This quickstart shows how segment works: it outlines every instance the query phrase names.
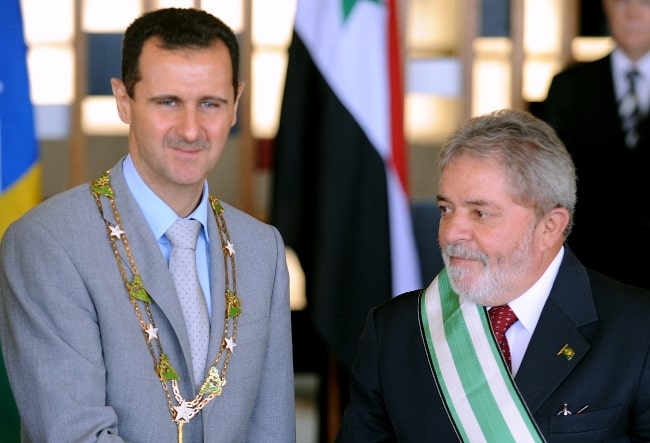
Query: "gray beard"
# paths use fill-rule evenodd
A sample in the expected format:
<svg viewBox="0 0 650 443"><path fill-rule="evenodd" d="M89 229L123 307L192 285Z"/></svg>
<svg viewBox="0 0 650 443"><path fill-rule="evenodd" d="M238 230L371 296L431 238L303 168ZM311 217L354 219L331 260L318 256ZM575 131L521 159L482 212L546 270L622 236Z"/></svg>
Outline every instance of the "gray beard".
<svg viewBox="0 0 650 443"><path fill-rule="evenodd" d="M487 255L479 251L470 250L461 244L453 243L446 246L442 251L442 255L447 271L451 286L463 301L468 301L485 306L493 306L502 304L503 293L511 292L511 288L529 271L531 254L530 249L532 242L532 232L518 244L507 259L503 257L490 260ZM476 260L482 264L481 272L472 271L450 264L451 256L466 259Z"/></svg>

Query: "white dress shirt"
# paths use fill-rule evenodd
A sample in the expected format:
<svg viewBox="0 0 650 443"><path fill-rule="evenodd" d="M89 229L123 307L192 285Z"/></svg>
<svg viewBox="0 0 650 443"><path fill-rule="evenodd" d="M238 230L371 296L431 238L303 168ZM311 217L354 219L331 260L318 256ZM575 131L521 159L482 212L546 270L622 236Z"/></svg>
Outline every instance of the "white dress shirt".
<svg viewBox="0 0 650 443"><path fill-rule="evenodd" d="M510 348L512 369L512 374L516 375L521 363L544 306L546 302L558 272L564 253L564 247L562 247L556 256L542 275L528 290L508 304L518 319L506 332L506 337Z"/></svg>

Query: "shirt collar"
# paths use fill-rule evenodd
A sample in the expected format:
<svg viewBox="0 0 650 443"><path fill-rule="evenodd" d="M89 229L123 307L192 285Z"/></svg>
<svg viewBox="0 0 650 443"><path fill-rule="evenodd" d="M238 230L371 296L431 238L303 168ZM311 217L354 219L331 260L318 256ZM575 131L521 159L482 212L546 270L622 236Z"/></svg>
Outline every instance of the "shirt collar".
<svg viewBox="0 0 650 443"><path fill-rule="evenodd" d="M612 73L616 82L622 83L627 89L627 74L633 67L636 68L640 75L641 79L646 80L650 75L650 52L635 62L632 61L621 49L617 47L614 50L611 55Z"/></svg>
<svg viewBox="0 0 650 443"><path fill-rule="evenodd" d="M509 303L509 305L521 323L530 334L532 334L536 326L544 306L550 293L561 264L564 254L564 247L562 247L540 278L525 292L514 300Z"/></svg>
<svg viewBox="0 0 650 443"><path fill-rule="evenodd" d="M148 224L156 239L160 239L166 231L179 217L163 200L154 193L151 189L142 179L134 165L131 155L129 153L123 161L123 171L125 180L127 185L138 205L141 209ZM207 218L209 210L208 193L208 185L206 180L203 187L203 193L199 205L187 218L195 219L201 223L205 238L209 240L207 225Z"/></svg>

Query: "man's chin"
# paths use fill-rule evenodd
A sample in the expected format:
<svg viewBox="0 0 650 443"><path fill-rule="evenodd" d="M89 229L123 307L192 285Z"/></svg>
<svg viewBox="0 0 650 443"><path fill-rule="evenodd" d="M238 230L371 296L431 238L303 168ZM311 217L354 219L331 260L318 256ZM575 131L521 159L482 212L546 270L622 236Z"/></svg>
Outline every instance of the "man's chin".
<svg viewBox="0 0 650 443"><path fill-rule="evenodd" d="M467 275L460 275L452 271L448 273L449 280L452 287L457 294L463 298L472 298L471 295L475 292L474 287L469 280Z"/></svg>
<svg viewBox="0 0 650 443"><path fill-rule="evenodd" d="M485 290L486 288L480 283L478 278L473 278L466 273L453 275L450 271L448 274L450 283L452 288L462 301L467 301L482 305L490 305L489 296Z"/></svg>

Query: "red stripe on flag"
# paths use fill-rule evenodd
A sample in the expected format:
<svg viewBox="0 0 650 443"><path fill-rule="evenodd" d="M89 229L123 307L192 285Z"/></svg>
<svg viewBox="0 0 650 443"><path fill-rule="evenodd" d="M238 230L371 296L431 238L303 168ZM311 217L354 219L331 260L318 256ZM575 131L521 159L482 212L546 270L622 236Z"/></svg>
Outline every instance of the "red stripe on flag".
<svg viewBox="0 0 650 443"><path fill-rule="evenodd" d="M391 133L390 137L391 147L391 161L397 173L405 195L409 196L408 175L406 157L406 145L404 133L404 94L402 72L401 42L395 0L388 0L387 5L388 35L388 56L389 88L390 104L389 108L390 116Z"/></svg>

